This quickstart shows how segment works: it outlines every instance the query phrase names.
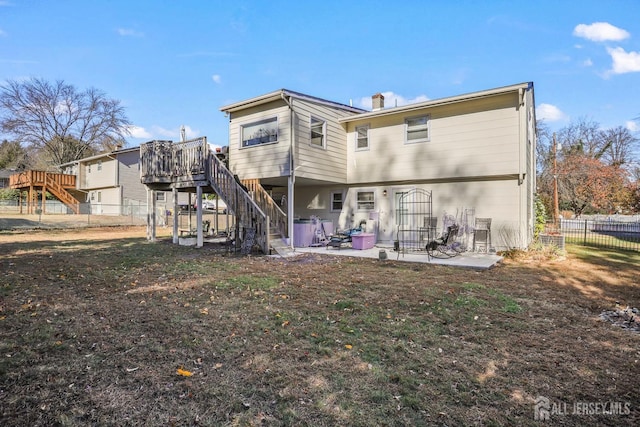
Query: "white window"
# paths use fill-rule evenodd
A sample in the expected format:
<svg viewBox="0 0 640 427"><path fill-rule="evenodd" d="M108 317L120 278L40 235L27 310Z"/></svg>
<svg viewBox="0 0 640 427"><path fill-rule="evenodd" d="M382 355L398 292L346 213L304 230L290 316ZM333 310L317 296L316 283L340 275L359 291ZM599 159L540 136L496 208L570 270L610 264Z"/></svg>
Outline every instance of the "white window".
<svg viewBox="0 0 640 427"><path fill-rule="evenodd" d="M90 200L93 201L95 200L95 192L91 192L90 195Z"/></svg>
<svg viewBox="0 0 640 427"><path fill-rule="evenodd" d="M342 192L332 192L331 195L331 211L341 211L343 207L343 201L344 201Z"/></svg>
<svg viewBox="0 0 640 427"><path fill-rule="evenodd" d="M430 124L429 115L416 117L405 119L406 138L405 141L407 143L424 142L429 140L429 122Z"/></svg>
<svg viewBox="0 0 640 427"><path fill-rule="evenodd" d="M372 191L357 191L357 210L362 210L371 211L375 209L375 205L374 192Z"/></svg>
<svg viewBox="0 0 640 427"><path fill-rule="evenodd" d="M326 121L311 116L310 127L311 134L310 137L311 145L320 147L325 148L326 136Z"/></svg>
<svg viewBox="0 0 640 427"><path fill-rule="evenodd" d="M100 203L101 203L101 191L98 191L97 194L97 202Z"/></svg>
<svg viewBox="0 0 640 427"><path fill-rule="evenodd" d="M158 191L154 194L156 194L156 201L165 202L166 200L166 196L165 192L161 191Z"/></svg>
<svg viewBox="0 0 640 427"><path fill-rule="evenodd" d="M87 173L91 173L91 164L88 164L87 167Z"/></svg>
<svg viewBox="0 0 640 427"><path fill-rule="evenodd" d="M241 147L248 147L261 144L276 143L278 140L278 132L277 117L264 120L241 126Z"/></svg>
<svg viewBox="0 0 640 427"><path fill-rule="evenodd" d="M97 164L97 171L101 171L102 169L102 162L100 159Z"/></svg>
<svg viewBox="0 0 640 427"><path fill-rule="evenodd" d="M369 125L364 125L362 126L358 126L355 128L356 132L356 150L365 150L369 148Z"/></svg>

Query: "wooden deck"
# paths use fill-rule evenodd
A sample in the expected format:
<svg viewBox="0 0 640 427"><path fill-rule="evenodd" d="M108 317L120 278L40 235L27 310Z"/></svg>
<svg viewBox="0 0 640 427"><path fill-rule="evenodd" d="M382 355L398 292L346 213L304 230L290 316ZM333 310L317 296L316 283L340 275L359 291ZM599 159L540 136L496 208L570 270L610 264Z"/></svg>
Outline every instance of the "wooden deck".
<svg viewBox="0 0 640 427"><path fill-rule="evenodd" d="M9 185L11 189L19 190L21 211L22 213L22 201L23 193L27 192L27 214L34 214L39 207L42 206L43 214L46 207L45 201L47 192L57 198L76 214L79 213L79 201L68 192L67 189L76 189L76 176L35 170L30 170L11 175L9 181ZM38 194L40 192L41 202L38 201Z"/></svg>
<svg viewBox="0 0 640 427"><path fill-rule="evenodd" d="M205 137L194 140L174 143L170 141L154 141L141 145L141 178L143 183L153 190L165 190L176 189L186 191L209 189L224 200L228 208L235 216L239 227L236 231L245 245L245 236L259 246L264 252L268 254L270 234L277 234L283 237L287 236L287 217L274 202L257 180L241 182L229 171L225 165L210 149Z"/></svg>

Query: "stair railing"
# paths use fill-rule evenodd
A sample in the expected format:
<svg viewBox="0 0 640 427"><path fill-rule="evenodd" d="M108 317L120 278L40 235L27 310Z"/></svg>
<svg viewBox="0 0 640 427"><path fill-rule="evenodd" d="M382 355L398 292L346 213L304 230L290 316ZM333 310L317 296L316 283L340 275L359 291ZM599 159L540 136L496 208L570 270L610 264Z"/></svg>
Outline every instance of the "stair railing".
<svg viewBox="0 0 640 427"><path fill-rule="evenodd" d="M242 184L247 187L257 205L269 216L270 220L271 232L279 234L282 238L289 236L287 231L288 225L287 216L260 183L259 179L252 179L250 180L242 180Z"/></svg>
<svg viewBox="0 0 640 427"><path fill-rule="evenodd" d="M255 229L255 243L258 244L264 253L268 253L269 249L269 217L258 205L253 199L245 187L226 167L221 160L216 157L214 153L209 153L210 177L209 181L215 192L223 199L226 204L228 209L234 213L238 219L238 223L245 227Z"/></svg>
<svg viewBox="0 0 640 427"><path fill-rule="evenodd" d="M60 174L47 174L46 172L44 177L45 183L45 188L71 209L72 209L75 214L79 214L79 204L78 200L74 197L56 180L55 176Z"/></svg>

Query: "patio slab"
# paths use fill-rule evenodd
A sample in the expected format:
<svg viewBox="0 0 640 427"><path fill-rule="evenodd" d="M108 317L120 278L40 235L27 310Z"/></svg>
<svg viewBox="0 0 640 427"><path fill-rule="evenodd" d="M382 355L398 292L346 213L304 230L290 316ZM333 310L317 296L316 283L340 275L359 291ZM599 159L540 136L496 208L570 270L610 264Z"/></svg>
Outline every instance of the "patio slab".
<svg viewBox="0 0 640 427"><path fill-rule="evenodd" d="M417 252L399 253L394 251L392 247L383 246L377 245L370 249L359 250L349 247L339 248L315 247L295 248L293 254L309 253L341 256L345 256L378 259L381 248L386 251L388 259L406 262L424 263L438 265L445 265L477 269L483 270L491 268L503 260L503 257L495 254L491 254L468 252L463 253L455 257L445 259L433 258L429 259L426 252Z"/></svg>

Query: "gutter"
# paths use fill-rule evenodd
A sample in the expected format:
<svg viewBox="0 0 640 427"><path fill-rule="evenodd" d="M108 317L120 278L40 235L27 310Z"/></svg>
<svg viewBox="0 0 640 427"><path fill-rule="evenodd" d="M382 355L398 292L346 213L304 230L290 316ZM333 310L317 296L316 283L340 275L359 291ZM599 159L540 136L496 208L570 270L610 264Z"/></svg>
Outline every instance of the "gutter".
<svg viewBox="0 0 640 427"><path fill-rule="evenodd" d="M294 142L295 138L294 131L294 118L293 101L291 98L287 99L284 90L281 94L282 100L286 103L289 108L290 116L290 131L289 176L287 200L287 225L288 231L289 245L293 250L294 238L293 234L294 232L293 222L294 212L294 204L295 176L294 159L295 147Z"/></svg>
<svg viewBox="0 0 640 427"><path fill-rule="evenodd" d="M404 106L383 109L345 117L337 119L339 123L345 123L377 117L410 112L422 109L453 104L486 98L518 91L518 92L532 88L532 83L523 83L520 84L494 89L460 95L432 100Z"/></svg>

